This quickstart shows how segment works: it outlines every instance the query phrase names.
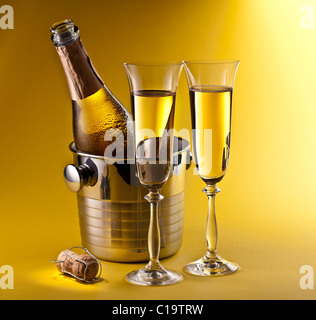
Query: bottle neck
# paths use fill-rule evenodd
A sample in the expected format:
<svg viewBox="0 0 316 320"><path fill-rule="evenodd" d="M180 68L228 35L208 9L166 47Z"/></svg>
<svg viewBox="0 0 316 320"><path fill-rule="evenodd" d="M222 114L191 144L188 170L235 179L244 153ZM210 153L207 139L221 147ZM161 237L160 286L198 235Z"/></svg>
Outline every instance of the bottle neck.
<svg viewBox="0 0 316 320"><path fill-rule="evenodd" d="M73 21L70 19L66 19L64 20L56 23L51 26L50 30L52 34L51 38L55 46L65 46L70 44L76 40L79 36L79 31L78 27L74 25Z"/></svg>
<svg viewBox="0 0 316 320"><path fill-rule="evenodd" d="M55 24L51 27L52 39L60 58L67 80L69 88L71 99L76 101L81 100L95 93L105 85L97 73L80 39L78 29L71 20L65 20Z"/></svg>

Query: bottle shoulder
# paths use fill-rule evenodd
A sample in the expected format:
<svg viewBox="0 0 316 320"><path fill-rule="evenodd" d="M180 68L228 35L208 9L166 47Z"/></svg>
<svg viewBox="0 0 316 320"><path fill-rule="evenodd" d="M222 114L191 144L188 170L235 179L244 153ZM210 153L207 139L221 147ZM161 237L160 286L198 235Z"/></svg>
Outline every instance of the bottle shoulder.
<svg viewBox="0 0 316 320"><path fill-rule="evenodd" d="M119 100L108 90L106 86L104 86L93 94L81 100L73 101L81 110L82 113L88 112L95 115L98 114L101 116L107 114L108 116L111 115L118 117L123 117L125 121L131 120L131 115Z"/></svg>

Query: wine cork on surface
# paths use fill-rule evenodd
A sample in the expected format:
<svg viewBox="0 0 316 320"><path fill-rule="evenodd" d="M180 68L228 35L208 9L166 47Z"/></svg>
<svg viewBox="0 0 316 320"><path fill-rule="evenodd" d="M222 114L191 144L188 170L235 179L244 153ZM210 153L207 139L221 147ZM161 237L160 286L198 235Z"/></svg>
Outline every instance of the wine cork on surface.
<svg viewBox="0 0 316 320"><path fill-rule="evenodd" d="M72 269L73 273L78 277L83 279L89 281L93 280L97 275L99 270L99 266L97 260L89 255L83 254L78 257L81 261L76 260L73 264Z"/></svg>
<svg viewBox="0 0 316 320"><path fill-rule="evenodd" d="M68 272L72 272L72 268L73 264L80 255L72 251L67 250L63 250L58 256L56 265L58 270L61 272L65 271Z"/></svg>
<svg viewBox="0 0 316 320"><path fill-rule="evenodd" d="M80 255L72 251L67 250L63 250L58 256L56 265L57 269L61 272L67 272L83 280L90 281L96 278L99 271L99 265L98 260L88 254L84 254Z"/></svg>

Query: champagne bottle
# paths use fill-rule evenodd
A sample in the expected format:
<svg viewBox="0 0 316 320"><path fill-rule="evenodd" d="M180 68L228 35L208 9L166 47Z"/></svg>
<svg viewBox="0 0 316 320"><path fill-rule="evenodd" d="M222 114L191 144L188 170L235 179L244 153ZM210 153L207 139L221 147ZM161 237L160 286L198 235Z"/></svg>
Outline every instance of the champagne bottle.
<svg viewBox="0 0 316 320"><path fill-rule="evenodd" d="M66 75L73 107L73 131L76 148L82 152L103 156L107 147L114 141L117 148L121 148L127 155L127 142L132 132L132 125L131 116L125 108L114 96L106 86L96 71L80 39L78 27L74 25L72 20L66 19L51 26L52 40L55 46ZM119 129L118 134L112 139L105 139L105 134L110 129Z"/></svg>

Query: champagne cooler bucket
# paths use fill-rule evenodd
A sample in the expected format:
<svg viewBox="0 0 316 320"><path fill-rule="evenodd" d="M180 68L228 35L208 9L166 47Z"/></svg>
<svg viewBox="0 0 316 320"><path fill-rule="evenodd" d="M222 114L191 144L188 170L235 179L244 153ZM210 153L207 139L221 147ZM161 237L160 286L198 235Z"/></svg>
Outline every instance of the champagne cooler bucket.
<svg viewBox="0 0 316 320"><path fill-rule="evenodd" d="M136 176L136 167L133 160L128 163L114 163L108 158L82 153L76 149L73 142L69 147L73 154L74 164L67 165L64 171L65 182L70 190L77 193L78 210L82 245L94 255L100 259L118 262L135 262L148 261L149 257L147 241L150 215L149 204L144 198L147 193L146 189L140 185ZM192 160L188 141L175 137L172 169L168 180L163 187L161 193L165 197L159 206L159 221L161 236L161 246L160 257L165 258L175 254L180 248L182 243L184 216L185 186L185 174Z"/></svg>

